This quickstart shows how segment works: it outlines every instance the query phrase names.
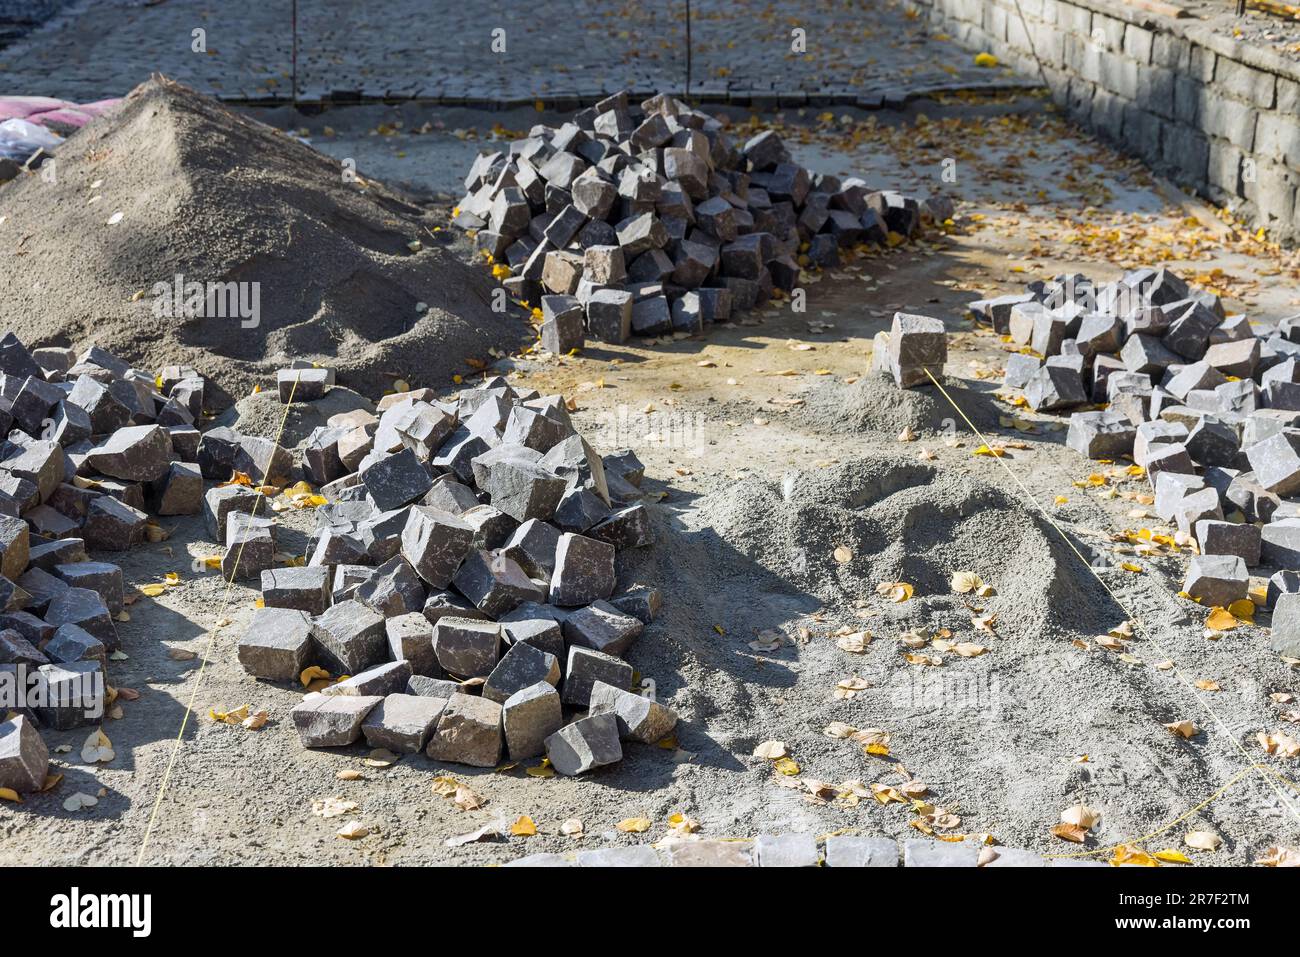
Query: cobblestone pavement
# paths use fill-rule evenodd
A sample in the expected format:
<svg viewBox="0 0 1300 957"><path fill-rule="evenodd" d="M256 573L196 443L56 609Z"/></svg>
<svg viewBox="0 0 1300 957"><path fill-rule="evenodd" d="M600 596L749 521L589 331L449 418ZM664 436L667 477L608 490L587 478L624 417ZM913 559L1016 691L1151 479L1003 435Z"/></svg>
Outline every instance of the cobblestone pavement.
<svg viewBox="0 0 1300 957"><path fill-rule="evenodd" d="M485 107L541 99L556 107L621 89L683 91L687 76L685 0L651 3L579 0L510 0L492 5L422 0L393 0L384 4L359 4L352 0L299 0L297 86L300 98L314 101L334 94L419 97ZM851 102L900 96L934 89L1025 85L1003 68L976 67L973 56L908 12L905 0L693 0L690 89L699 96L771 106L803 102ZM283 100L293 93L292 0L164 0L147 7L142 0L79 0L39 30L0 52L0 91L88 100L123 94L153 72L161 72L205 92L232 99ZM207 52L194 52L196 30L202 30Z"/></svg>

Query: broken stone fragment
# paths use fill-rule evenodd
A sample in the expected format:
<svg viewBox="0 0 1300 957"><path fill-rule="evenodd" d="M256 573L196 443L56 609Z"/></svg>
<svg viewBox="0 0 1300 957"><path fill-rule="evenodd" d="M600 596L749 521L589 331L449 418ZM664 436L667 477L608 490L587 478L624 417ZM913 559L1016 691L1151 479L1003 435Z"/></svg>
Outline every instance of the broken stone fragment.
<svg viewBox="0 0 1300 957"><path fill-rule="evenodd" d="M390 655L397 661L407 661L414 675L442 677L443 673L437 661L432 642L432 624L418 611L385 619L385 631Z"/></svg>
<svg viewBox="0 0 1300 957"><path fill-rule="evenodd" d="M422 579L432 587L442 589L448 586L464 558L473 547L474 529L458 516L426 506L412 506L401 537L401 554L415 569Z"/></svg>
<svg viewBox="0 0 1300 957"><path fill-rule="evenodd" d="M614 544L567 532L559 537L555 555L555 568L551 577L550 600L553 604L564 606L585 605L611 595L615 585Z"/></svg>
<svg viewBox="0 0 1300 957"><path fill-rule="evenodd" d="M165 429L157 425L121 428L93 449L86 457L86 464L101 474L129 481L142 482L157 480L165 475L170 465L171 441Z"/></svg>
<svg viewBox="0 0 1300 957"><path fill-rule="evenodd" d="M488 699L504 703L514 693L539 682L544 682L557 687L561 677L559 662L556 656L529 644L515 643L509 649L489 675L482 689L482 695Z"/></svg>
<svg viewBox="0 0 1300 957"><path fill-rule="evenodd" d="M500 553L477 549L469 554L454 577L455 588L487 616L495 618L510 611L523 601L544 598L544 589L533 583L519 565Z"/></svg>
<svg viewBox="0 0 1300 957"><path fill-rule="evenodd" d="M0 574L11 580L17 580L28 566L30 550L30 530L28 524L20 518L0 514Z"/></svg>
<svg viewBox="0 0 1300 957"><path fill-rule="evenodd" d="M412 675L410 664L406 661L385 662L343 679L322 689L321 693L328 696L359 696L382 695L404 691Z"/></svg>
<svg viewBox="0 0 1300 957"><path fill-rule="evenodd" d="M29 793L41 790L48 774L49 756L45 742L29 717L18 715L0 724L0 788L8 788L20 793Z"/></svg>
<svg viewBox="0 0 1300 957"><path fill-rule="evenodd" d="M594 682L599 680L619 688L626 688L631 685L634 672L632 666L619 658L577 645L571 645L569 649L564 679L561 689L562 698L565 703L573 706L585 708L589 705L591 692Z"/></svg>
<svg viewBox="0 0 1300 957"><path fill-rule="evenodd" d="M1183 587L1186 593L1206 606L1226 607L1235 601L1246 598L1249 578L1245 562L1237 555L1198 555L1191 558Z"/></svg>
<svg viewBox="0 0 1300 957"><path fill-rule="evenodd" d="M571 645L589 648L611 655L622 656L645 628L638 619L624 614L604 600L595 602L568 615L562 625L565 640Z"/></svg>
<svg viewBox="0 0 1300 957"><path fill-rule="evenodd" d="M203 500L203 514L206 530L212 540L223 543L226 539L228 518L231 513L238 512L249 514L262 511L265 506L261 504L264 497L260 492L246 486L238 485L226 485L209 489Z"/></svg>
<svg viewBox="0 0 1300 957"><path fill-rule="evenodd" d="M609 543L619 550L653 544L654 536L648 509L643 505L638 503L619 510L586 531L586 536L595 540Z"/></svg>
<svg viewBox="0 0 1300 957"><path fill-rule="evenodd" d="M1242 559L1248 567L1260 564L1261 551L1261 532L1258 526L1247 523L1240 523L1211 519L1203 519L1195 522L1195 536L1202 555L1233 555Z"/></svg>
<svg viewBox="0 0 1300 957"><path fill-rule="evenodd" d="M373 709L362 724L362 731L369 746L373 748L383 748L395 753L416 754L425 747L447 704L446 698L394 693L386 696L380 704Z"/></svg>
<svg viewBox="0 0 1300 957"><path fill-rule="evenodd" d="M510 760L517 761L538 756L545 752L545 740L563 726L563 716L560 696L551 682L541 681L517 691L508 697L502 705L503 731Z"/></svg>
<svg viewBox="0 0 1300 957"><path fill-rule="evenodd" d="M431 760L459 763L482 767L494 767L499 759L502 743L502 707L499 703L480 697L457 693L450 698L425 749L425 753Z"/></svg>
<svg viewBox="0 0 1300 957"><path fill-rule="evenodd" d="M666 737L676 725L677 717L674 712L648 697L630 692L598 680L594 682L590 694L589 712L594 713L612 712L616 717L621 738L654 744Z"/></svg>
<svg viewBox="0 0 1300 957"><path fill-rule="evenodd" d="M422 611L427 596L424 584L412 566L400 556L396 556L377 568L365 582L358 586L354 594L355 598L386 618Z"/></svg>
<svg viewBox="0 0 1300 957"><path fill-rule="evenodd" d="M322 614L331 604L330 572L327 567L303 567L269 568L261 573L261 589L264 606L270 608L295 609L312 616Z"/></svg>
<svg viewBox="0 0 1300 957"><path fill-rule="evenodd" d="M119 639L111 613L100 594L87 588L70 587L51 600L45 614L45 622L56 629L65 624L77 625L102 642L108 650L113 651L119 649Z"/></svg>
<svg viewBox="0 0 1300 957"><path fill-rule="evenodd" d="M382 662L386 648L386 636L382 617L355 599L348 599L337 603L312 620L312 634L316 650L326 668L335 674L356 674Z"/></svg>
<svg viewBox="0 0 1300 957"><path fill-rule="evenodd" d="M352 744L361 737L361 728L368 714L384 700L378 696L327 696L313 693L308 695L289 713L304 748L340 747Z"/></svg>
<svg viewBox="0 0 1300 957"><path fill-rule="evenodd" d="M1126 417L1118 413L1107 411L1089 412L1078 412L1071 416L1066 441L1068 447L1092 459L1115 459L1132 454L1137 429Z"/></svg>
<svg viewBox="0 0 1300 957"><path fill-rule="evenodd" d="M1288 496L1300 491L1300 431L1286 429L1245 448L1244 453L1255 476L1255 481L1268 490L1282 496Z"/></svg>
<svg viewBox="0 0 1300 957"><path fill-rule="evenodd" d="M247 673L256 677L279 681L296 681L309 663L312 649L311 621L303 611L289 608L264 607L255 609L245 633L236 646L237 655L241 665Z"/></svg>
<svg viewBox="0 0 1300 957"><path fill-rule="evenodd" d="M281 403L314 401L323 398L333 384L334 377L332 370L321 368L303 368L299 369L282 369L277 371L277 386L279 399Z"/></svg>
<svg viewBox="0 0 1300 957"><path fill-rule="evenodd" d="M438 664L448 673L461 678L488 677L499 661L502 635L501 626L495 622L449 616L440 618L433 627L432 644Z"/></svg>
<svg viewBox="0 0 1300 957"><path fill-rule="evenodd" d="M394 510L418 500L428 492L432 484L432 480L425 466L411 448L404 448L398 452L375 460L361 470L361 478L377 507L382 511Z"/></svg>
<svg viewBox="0 0 1300 957"><path fill-rule="evenodd" d="M555 567L555 556L561 533L554 526L537 519L530 519L517 527L502 547L502 554L518 563L527 575L534 578L544 577L549 579Z"/></svg>
<svg viewBox="0 0 1300 957"><path fill-rule="evenodd" d="M117 564L87 561L68 564L54 565L53 574L71 587L88 589L98 594L112 616L116 617L124 608L124 588L122 570Z"/></svg>
<svg viewBox="0 0 1300 957"><path fill-rule="evenodd" d="M567 776L574 776L621 761L623 754L619 738L617 720L613 713L606 712L591 715L573 722L546 738L544 742L547 756L556 771Z"/></svg>
<svg viewBox="0 0 1300 957"><path fill-rule="evenodd" d="M229 581L236 579L260 576L262 572L273 565L276 549L274 520L235 512L228 519L226 540L221 562L222 575Z"/></svg>
<svg viewBox="0 0 1300 957"><path fill-rule="evenodd" d="M103 721L104 715L106 684L101 663L96 660L43 665L38 670L38 703L33 709L40 725L58 730L68 730Z"/></svg>
<svg viewBox="0 0 1300 957"><path fill-rule="evenodd" d="M196 464L181 462L171 462L166 473L152 484L150 490L152 510L159 515L183 515L198 514L202 509L204 501L204 487L202 475Z"/></svg>

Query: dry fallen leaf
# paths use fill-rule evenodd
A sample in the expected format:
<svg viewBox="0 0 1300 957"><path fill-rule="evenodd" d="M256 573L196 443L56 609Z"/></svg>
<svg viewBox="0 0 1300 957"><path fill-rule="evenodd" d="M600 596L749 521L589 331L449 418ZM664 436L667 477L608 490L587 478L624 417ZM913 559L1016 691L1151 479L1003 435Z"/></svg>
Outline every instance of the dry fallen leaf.
<svg viewBox="0 0 1300 957"><path fill-rule="evenodd" d="M840 564L845 564L849 562L853 559L853 551L846 546L841 545L835 548L833 555L835 561Z"/></svg>
<svg viewBox="0 0 1300 957"><path fill-rule="evenodd" d="M356 802L332 795L322 800L313 801L311 810L313 815L328 819L333 817L342 816L358 810L359 806Z"/></svg>
<svg viewBox="0 0 1300 957"><path fill-rule="evenodd" d="M785 743L778 741L767 741L758 745L753 752L753 756L768 760L775 760L784 757L788 754Z"/></svg>
<svg viewBox="0 0 1300 957"><path fill-rule="evenodd" d="M639 817L641 818L628 818L621 821L616 825L616 829L625 833L642 833L650 829L652 822L649 818Z"/></svg>
<svg viewBox="0 0 1300 957"><path fill-rule="evenodd" d="M95 806L98 802L97 798L83 792L76 792L63 802L64 809L71 812L77 811L83 808Z"/></svg>
<svg viewBox="0 0 1300 957"><path fill-rule="evenodd" d="M1114 866L1129 865L1152 867L1158 866L1158 862L1152 856L1142 849L1132 845L1119 845L1115 849L1109 862Z"/></svg>
<svg viewBox="0 0 1300 957"><path fill-rule="evenodd" d="M1068 808L1062 812L1060 818L1063 823L1078 826L1088 830L1095 826L1100 819L1100 813L1082 803Z"/></svg>
<svg viewBox="0 0 1300 957"><path fill-rule="evenodd" d="M1194 724L1191 720L1184 719L1182 720L1163 724L1166 728L1176 735L1185 739L1189 739L1195 736L1198 732Z"/></svg>
<svg viewBox="0 0 1300 957"><path fill-rule="evenodd" d="M959 594L966 594L974 592L981 588L984 584L983 580L976 574L972 572L957 572L952 575L951 587L952 591Z"/></svg>
<svg viewBox="0 0 1300 957"><path fill-rule="evenodd" d="M354 840L362 838L370 834L370 829L358 821L354 820L348 822L336 832L338 837L350 840Z"/></svg>
<svg viewBox="0 0 1300 957"><path fill-rule="evenodd" d="M1271 846L1264 851L1255 863L1263 866L1278 867L1300 867L1300 848L1288 846Z"/></svg>
<svg viewBox="0 0 1300 957"><path fill-rule="evenodd" d="M86 740L82 747L81 757L84 762L89 764L110 762L114 760L115 754L111 742L101 729L96 729Z"/></svg>
<svg viewBox="0 0 1300 957"><path fill-rule="evenodd" d="M1184 840L1186 845L1195 849L1209 851L1216 851L1222 845L1222 838L1213 832L1205 831L1193 831L1186 834Z"/></svg>
<svg viewBox="0 0 1300 957"><path fill-rule="evenodd" d="M908 600L914 595L914 589L911 584L904 582L882 582L877 587L877 594L888 598L891 602L900 603Z"/></svg>
<svg viewBox="0 0 1300 957"><path fill-rule="evenodd" d="M1087 829L1077 824L1066 823L1062 822L1055 825L1050 829L1050 833L1054 836L1067 841L1075 843L1085 843L1087 836Z"/></svg>

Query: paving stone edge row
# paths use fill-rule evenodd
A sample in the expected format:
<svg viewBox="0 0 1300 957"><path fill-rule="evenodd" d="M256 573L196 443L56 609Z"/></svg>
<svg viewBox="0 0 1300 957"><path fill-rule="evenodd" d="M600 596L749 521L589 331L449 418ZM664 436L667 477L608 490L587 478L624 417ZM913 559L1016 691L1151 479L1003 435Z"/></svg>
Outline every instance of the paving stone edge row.
<svg viewBox="0 0 1300 957"><path fill-rule="evenodd" d="M524 856L503 865L509 867L651 867L659 866L798 867L1110 867L1107 862L1088 857L1048 857L1026 849L982 845L972 840L954 842L914 839L897 842L892 838L791 833L778 835L763 835L750 839L683 839L664 842L557 853L550 852Z"/></svg>

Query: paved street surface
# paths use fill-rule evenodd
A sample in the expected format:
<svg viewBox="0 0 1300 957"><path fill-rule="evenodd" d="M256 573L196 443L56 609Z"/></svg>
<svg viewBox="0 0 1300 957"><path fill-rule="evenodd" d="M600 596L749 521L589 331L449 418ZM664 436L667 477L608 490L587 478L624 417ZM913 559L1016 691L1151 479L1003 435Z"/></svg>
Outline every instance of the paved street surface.
<svg viewBox="0 0 1300 957"><path fill-rule="evenodd" d="M682 91L687 75L685 2L599 3L588 0L513 0L491 5L405 0L363 5L352 0L299 0L297 85L300 98L319 99L334 93L431 98L474 105L594 96L620 89ZM205 92L233 99L287 99L293 90L293 8L290 0L168 0L146 7L138 0L81 0L30 35L0 51L0 91L88 100L123 94L156 71ZM717 96L747 94L796 102L801 94L835 95L845 100L920 90L1004 85L1013 79L1001 67L977 68L970 53L907 14L900 0L800 0L778 3L755 0L696 0L692 6L692 91ZM207 52L193 52L195 30L202 30ZM492 50L496 30L504 30L504 53ZM792 49L802 39L806 53Z"/></svg>

